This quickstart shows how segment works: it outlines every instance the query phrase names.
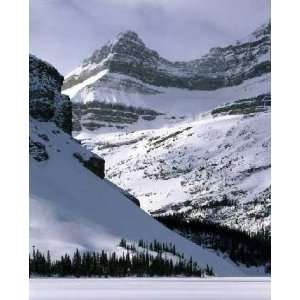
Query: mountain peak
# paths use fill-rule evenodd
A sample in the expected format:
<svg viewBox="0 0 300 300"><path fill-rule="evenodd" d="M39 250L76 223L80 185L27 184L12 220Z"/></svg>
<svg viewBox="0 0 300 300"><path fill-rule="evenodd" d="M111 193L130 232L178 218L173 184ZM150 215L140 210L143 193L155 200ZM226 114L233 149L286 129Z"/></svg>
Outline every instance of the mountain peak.
<svg viewBox="0 0 300 300"><path fill-rule="evenodd" d="M127 39L140 40L140 39L137 33L131 30L127 30L122 32L120 32L117 36L118 41L120 39Z"/></svg>
<svg viewBox="0 0 300 300"><path fill-rule="evenodd" d="M121 32L117 35L115 39L112 43L112 47L125 44L133 45L135 44L140 45L144 47L145 45L141 38L140 38L136 32L130 30L126 30L128 31Z"/></svg>
<svg viewBox="0 0 300 300"><path fill-rule="evenodd" d="M126 53L131 52L132 49L136 49L137 48L141 49L145 48L145 45L141 38L140 38L136 32L130 30L126 30L126 31L120 33L116 35L115 39L109 42L99 49L95 50L93 54L88 58L83 61L83 65L86 65L92 63L96 64L101 62L103 59L107 58L109 54L116 53Z"/></svg>
<svg viewBox="0 0 300 300"><path fill-rule="evenodd" d="M234 44L223 47L217 47L210 50L210 52L198 59L185 62L172 62L162 57L155 51L147 47L136 32L129 30L119 33L116 37L101 48L96 50L88 59L84 60L82 65L65 80L64 89L67 89L104 70L109 70L110 73L118 73L133 77L146 83L157 86L173 87L200 90L212 90L229 85L237 85L248 79L270 72L270 24L267 23L257 28L255 32Z"/></svg>

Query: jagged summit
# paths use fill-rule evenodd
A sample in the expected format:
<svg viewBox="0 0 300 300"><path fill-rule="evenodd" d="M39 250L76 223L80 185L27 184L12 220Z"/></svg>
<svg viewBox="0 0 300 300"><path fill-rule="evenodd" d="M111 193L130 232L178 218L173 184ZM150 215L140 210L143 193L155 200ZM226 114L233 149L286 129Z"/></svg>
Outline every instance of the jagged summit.
<svg viewBox="0 0 300 300"><path fill-rule="evenodd" d="M270 72L270 23L261 25L250 35L236 44L225 47L217 47L212 49L205 55L198 59L185 62L172 62L162 57L155 51L147 47L137 33L129 30L121 33L113 40L94 52L90 57L83 61L82 65L66 76L63 88L65 90L77 85L104 70L108 70L110 74L121 74L158 87L171 87L182 88L192 90L215 90L227 86L231 86L240 84L244 81ZM103 78L98 78L97 81L105 79Z"/></svg>
<svg viewBox="0 0 300 300"><path fill-rule="evenodd" d="M110 49L112 54L127 55L134 56L132 57L139 58L139 55L144 55L142 54L146 53L150 55L153 55L158 58L159 56L156 52L146 47L145 43L143 41L138 35L135 31L128 30L118 34L117 36L110 45Z"/></svg>
<svg viewBox="0 0 300 300"><path fill-rule="evenodd" d="M116 42L119 42L123 40L131 41L135 41L140 43L143 44L145 44L144 43L140 37L139 37L137 33L131 30L127 30L122 32L120 32L117 36L116 38Z"/></svg>
<svg viewBox="0 0 300 300"><path fill-rule="evenodd" d="M95 50L93 54L88 58L83 61L83 67L91 63L99 63L103 60L113 56L113 54L120 54L124 53L124 54L132 52L134 53L136 49L145 48L145 44L135 31L128 30L127 31L121 32L112 40L108 42L102 47L99 49Z"/></svg>

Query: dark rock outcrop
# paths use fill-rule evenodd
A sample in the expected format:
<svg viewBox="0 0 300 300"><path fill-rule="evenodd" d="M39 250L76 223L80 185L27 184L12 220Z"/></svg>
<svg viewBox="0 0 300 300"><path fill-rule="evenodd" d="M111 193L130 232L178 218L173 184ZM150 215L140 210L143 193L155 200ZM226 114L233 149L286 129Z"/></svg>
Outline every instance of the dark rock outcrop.
<svg viewBox="0 0 300 300"><path fill-rule="evenodd" d="M105 160L94 154L87 158L83 157L81 154L76 152L72 155L79 161L88 169L99 177L102 178L106 177L105 176Z"/></svg>
<svg viewBox="0 0 300 300"><path fill-rule="evenodd" d="M138 199L131 194L127 192L124 191L123 195L125 196L131 201L139 207L140 207L140 203Z"/></svg>
<svg viewBox="0 0 300 300"><path fill-rule="evenodd" d="M109 126L119 128L124 128L128 125L137 122L141 118L145 120L153 120L161 114L155 111L150 109L146 109L129 106L119 103L116 104L112 103L99 102L93 101L94 102L80 103L72 103L73 113L73 132L80 131L83 127L89 130L95 130L100 128Z"/></svg>
<svg viewBox="0 0 300 300"><path fill-rule="evenodd" d="M271 97L270 93L266 94L262 94L255 97L244 99L237 100L216 108L211 111L211 115L226 114L231 115L242 114L246 115L270 110L271 104Z"/></svg>
<svg viewBox="0 0 300 300"><path fill-rule="evenodd" d="M46 150L46 146L41 143L36 141L33 141L30 137L29 142L29 152L31 156L32 157L39 162L48 160L49 156Z"/></svg>
<svg viewBox="0 0 300 300"><path fill-rule="evenodd" d="M30 54L29 59L29 112L32 117L40 121L52 121L56 123L56 125L66 132L71 134L72 128L72 106L68 96L61 94L61 89L63 82L63 77L54 67Z"/></svg>

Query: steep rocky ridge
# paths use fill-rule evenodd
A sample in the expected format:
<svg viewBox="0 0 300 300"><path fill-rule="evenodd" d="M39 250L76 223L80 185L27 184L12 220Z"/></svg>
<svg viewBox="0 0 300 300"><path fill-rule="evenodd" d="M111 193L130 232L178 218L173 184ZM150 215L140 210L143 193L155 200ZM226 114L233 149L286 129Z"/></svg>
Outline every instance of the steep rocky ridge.
<svg viewBox="0 0 300 300"><path fill-rule="evenodd" d="M67 133L71 133L72 129L72 112L71 103L68 96L60 94L64 78L54 67L31 54L29 57L29 114L34 118L41 121L53 121L56 125Z"/></svg>
<svg viewBox="0 0 300 300"><path fill-rule="evenodd" d="M234 45L223 47L212 48L209 53L198 59L186 62L171 62L166 59L161 57L156 51L149 49L135 32L129 31L119 34L115 40L107 44L92 54L92 56L84 60L81 66L73 72L66 76L63 89L68 89L82 82L88 78L96 74L102 70L107 70L111 73L123 74L140 80L145 83L155 86L184 88L195 90L214 90L226 86L230 86L239 84L248 79L270 72L270 22L260 27L245 40L238 42Z"/></svg>
<svg viewBox="0 0 300 300"><path fill-rule="evenodd" d="M60 129L71 135L72 127L72 106L69 97L61 94L61 87L63 83L63 78L54 67L32 55L30 55L29 60L29 110L31 118L30 122L33 120L44 122L54 122L57 126ZM41 132L33 139L31 130L30 135L30 153L33 158L38 161L42 161L50 159L46 148L51 145L48 135ZM80 149L80 153L74 153L74 156L90 170L101 178L104 178L105 170L105 161L96 154L88 153L84 149ZM53 133L54 135L61 134L60 130L55 129Z"/></svg>
<svg viewBox="0 0 300 300"><path fill-rule="evenodd" d="M270 58L270 23L261 26L250 35L232 45L214 48L201 58L186 62L172 62L162 57L155 51L148 48L139 36L135 32L129 31L120 34L112 41L98 49L77 68L65 77L63 88L63 93L70 96L71 100L75 104L73 114L74 130L76 134L80 132L93 131L100 133L114 131L131 131L139 129L149 129L157 126L152 124L169 125L213 108L228 101L259 96L270 92L269 88L271 63ZM139 110L146 109L154 111L147 116L131 112L132 106ZM255 81L267 82L257 84L266 88L253 90L252 86L256 84ZM100 115L98 108L100 103L104 106ZM115 106L109 109L109 105ZM122 105L121 109L117 105Z"/></svg>

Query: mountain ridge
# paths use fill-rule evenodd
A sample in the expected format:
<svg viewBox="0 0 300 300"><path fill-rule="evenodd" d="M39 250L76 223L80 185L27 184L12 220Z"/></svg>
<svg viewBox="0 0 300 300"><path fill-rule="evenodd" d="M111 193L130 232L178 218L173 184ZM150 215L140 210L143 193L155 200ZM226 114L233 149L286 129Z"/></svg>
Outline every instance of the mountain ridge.
<svg viewBox="0 0 300 300"><path fill-rule="evenodd" d="M157 51L147 48L145 44L139 36L134 31L126 31L119 34L115 40L104 45L102 48L95 50L91 56L83 61L82 65L66 76L63 89L68 89L104 69L109 69L110 72L128 75L155 86L174 87L184 88L194 90L214 90L221 87L229 86L239 84L246 80L254 77L258 75L270 72L270 60L265 56L270 50L270 22L261 26L251 34L248 40L240 42L235 45L230 45L226 47L214 47L205 55L198 59L187 61L178 61L172 62L160 56Z"/></svg>

